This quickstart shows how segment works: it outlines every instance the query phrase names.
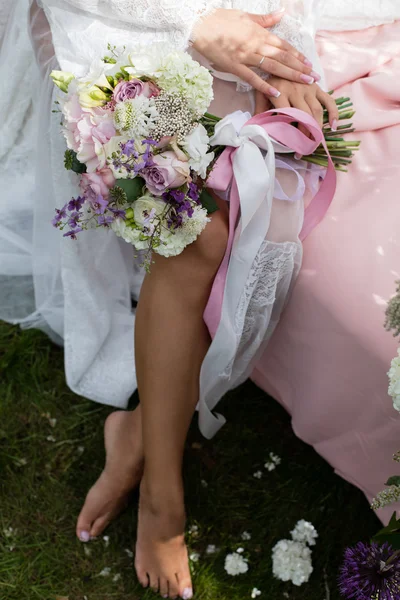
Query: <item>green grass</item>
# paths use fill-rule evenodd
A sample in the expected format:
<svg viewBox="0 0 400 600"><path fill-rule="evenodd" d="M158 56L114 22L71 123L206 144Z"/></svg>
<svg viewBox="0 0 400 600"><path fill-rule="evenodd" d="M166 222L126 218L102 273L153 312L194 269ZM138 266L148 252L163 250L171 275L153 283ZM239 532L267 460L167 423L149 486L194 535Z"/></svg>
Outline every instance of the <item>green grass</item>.
<svg viewBox="0 0 400 600"><path fill-rule="evenodd" d="M380 526L361 493L335 475L330 467L310 448L294 437L288 416L280 406L251 383L247 383L227 396L220 407L229 422L213 441L204 441L194 423L188 442L185 467L189 524L198 524L200 535L189 540L191 552L200 552L200 560L193 566L197 600L243 600L249 597L254 586L264 592L259 599L332 600L339 598L336 583L338 567L344 547L361 539L367 540ZM101 539L89 544L90 557L74 535L75 520L86 492L99 474L103 465L102 424L110 410L76 396L68 390L64 380L62 351L53 345L40 332L26 331L0 324L0 600L55 600L63 597L76 600L145 600L155 597L136 585L132 562L123 549L134 547L137 498L133 498L131 506L108 530L109 546ZM280 539L286 537L300 518L312 520L320 535L313 557L315 570L309 583L299 588L274 580L271 571L271 548ZM244 546L250 559L248 574L230 578L222 568L226 552ZM271 450L282 457L282 464L272 473L265 471L262 480L255 479L252 474L262 467ZM222 550L213 556L204 555L207 544L214 544ZM252 540L242 543L239 535L244 531L252 532ZM105 567L111 567L111 577L98 576ZM15 531L11 537L5 537L2 532L11 526ZM58 420L53 429L45 413ZM121 574L121 580L113 582L114 574ZM47 436L54 436L55 442L48 441Z"/></svg>

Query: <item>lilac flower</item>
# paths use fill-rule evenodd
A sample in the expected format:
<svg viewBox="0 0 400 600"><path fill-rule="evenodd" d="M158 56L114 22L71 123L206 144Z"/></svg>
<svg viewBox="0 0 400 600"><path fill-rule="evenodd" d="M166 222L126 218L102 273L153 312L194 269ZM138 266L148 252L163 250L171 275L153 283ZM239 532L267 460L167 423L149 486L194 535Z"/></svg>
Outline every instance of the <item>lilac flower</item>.
<svg viewBox="0 0 400 600"><path fill-rule="evenodd" d="M108 205L108 200L107 200L100 194L96 195L96 199L91 201L91 205L96 214L104 214L105 211Z"/></svg>
<svg viewBox="0 0 400 600"><path fill-rule="evenodd" d="M68 223L69 226L74 229L78 227L78 224L80 219L82 215L80 212L73 212L70 216Z"/></svg>
<svg viewBox="0 0 400 600"><path fill-rule="evenodd" d="M80 211L85 201L84 197L79 196L78 198L72 198L70 202L68 204L68 210L71 211Z"/></svg>
<svg viewBox="0 0 400 600"><path fill-rule="evenodd" d="M98 224L98 225L102 226L107 227L114 221L114 217L109 215L107 216L103 214L104 215L100 215L97 220Z"/></svg>
<svg viewBox="0 0 400 600"><path fill-rule="evenodd" d="M347 548L339 579L340 591L343 596L348 599L365 600L395 600L400 597L400 552L395 552L391 546L387 543L380 545L376 543L366 544L359 542L354 548Z"/></svg>
<svg viewBox="0 0 400 600"><path fill-rule="evenodd" d="M133 156L134 158L138 158L138 153L135 148L135 142L132 138L132 140L130 140L125 143L121 143L120 146L123 153L125 156L129 157Z"/></svg>
<svg viewBox="0 0 400 600"><path fill-rule="evenodd" d="M63 237L69 237L73 240L77 240L76 235L77 234L82 231L82 228L78 227L78 228L74 230L70 230L70 231L64 234L63 233Z"/></svg>
<svg viewBox="0 0 400 600"><path fill-rule="evenodd" d="M200 202L199 199L199 192L198 188L196 184L192 182L189 183L189 188L187 194L189 198L198 203Z"/></svg>
<svg viewBox="0 0 400 600"><path fill-rule="evenodd" d="M126 217L126 213L125 211L121 209L115 208L110 207L109 209L114 215L115 220L117 218L125 219Z"/></svg>
<svg viewBox="0 0 400 600"><path fill-rule="evenodd" d="M65 206L60 209L55 209L56 213L55 218L54 216L52 220L52 224L54 227L58 227L61 223L62 219L64 219L68 216L66 211L67 205L63 205Z"/></svg>

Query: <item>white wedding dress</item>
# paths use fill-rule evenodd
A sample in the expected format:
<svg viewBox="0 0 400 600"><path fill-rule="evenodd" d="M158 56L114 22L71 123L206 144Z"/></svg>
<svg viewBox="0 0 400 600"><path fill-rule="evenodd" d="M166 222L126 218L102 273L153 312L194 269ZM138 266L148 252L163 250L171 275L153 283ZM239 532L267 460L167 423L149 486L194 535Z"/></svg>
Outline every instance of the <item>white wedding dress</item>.
<svg viewBox="0 0 400 600"><path fill-rule="evenodd" d="M131 300L138 297L143 276L134 261L132 248L106 231L88 231L74 244L49 225L55 208L77 193L76 177L65 170L63 164L64 143L60 131L59 114L52 112L55 94L48 76L49 69L57 66L84 75L91 60L103 55L107 42L118 46L163 41L182 49L187 49L194 23L216 7L235 8L261 13L276 10L280 0L181 0L42 0L42 6L51 28L50 36L42 13L33 6L31 10L31 31L44 80L34 65L26 31L28 0L17 0L2 48L0 59L1 81L8 81L12 92L0 98L2 121L0 132L0 174L3 197L0 212L0 317L26 328L37 327L65 348L65 368L68 385L76 393L96 401L123 408L136 388L134 361L134 313ZM254 360L272 334L301 264L301 245L298 239L303 213L301 205L291 208L287 228L283 227L279 201L274 201L276 215L253 260L247 266L247 280L232 294L239 300L222 315L230 335L222 339L217 334L204 362L201 377L200 426L204 435L211 437L225 420L212 412L222 395L247 377ZM301 4L302 19L284 19L276 32L302 49L316 62L311 33L320 23L326 29L362 28L400 18L400 7L396 0L359 0L350 4L345 0L304 0ZM235 91L235 84L218 78L216 82L216 99L226 98L225 114L236 108L252 110L252 91ZM52 56L51 39L57 56Z"/></svg>

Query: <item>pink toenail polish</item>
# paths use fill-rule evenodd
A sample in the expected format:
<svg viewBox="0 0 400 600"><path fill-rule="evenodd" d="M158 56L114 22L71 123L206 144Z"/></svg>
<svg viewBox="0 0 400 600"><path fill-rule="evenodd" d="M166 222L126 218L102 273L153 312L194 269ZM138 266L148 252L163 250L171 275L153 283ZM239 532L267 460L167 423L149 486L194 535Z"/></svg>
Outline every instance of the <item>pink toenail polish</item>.
<svg viewBox="0 0 400 600"><path fill-rule="evenodd" d="M90 533L86 531L82 531L79 536L80 541L85 542L85 543L90 541Z"/></svg>
<svg viewBox="0 0 400 600"><path fill-rule="evenodd" d="M185 600L191 600L193 596L193 590L190 588L185 588L182 595L182 599Z"/></svg>

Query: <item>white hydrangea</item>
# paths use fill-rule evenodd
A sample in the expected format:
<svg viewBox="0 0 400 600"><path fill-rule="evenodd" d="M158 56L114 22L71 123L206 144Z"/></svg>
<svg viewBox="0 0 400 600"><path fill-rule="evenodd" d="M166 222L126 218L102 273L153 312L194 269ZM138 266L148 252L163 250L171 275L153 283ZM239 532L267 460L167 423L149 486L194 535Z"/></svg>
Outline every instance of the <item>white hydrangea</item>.
<svg viewBox="0 0 400 600"><path fill-rule="evenodd" d="M224 567L227 573L232 576L236 576L247 572L249 568L247 559L242 556L242 555L235 552L227 555L225 559L225 565Z"/></svg>
<svg viewBox="0 0 400 600"><path fill-rule="evenodd" d="M161 57L161 62L156 75L158 84L163 90L180 93L186 99L190 108L198 115L203 115L207 110L213 98L213 80L212 76L208 70L193 59L189 54L184 52L175 51L167 54Z"/></svg>
<svg viewBox="0 0 400 600"><path fill-rule="evenodd" d="M114 113L114 124L119 133L124 136L135 139L137 138L142 139L149 137L151 131L155 126L159 116L154 99L140 95L133 99L127 100L116 105Z"/></svg>
<svg viewBox="0 0 400 600"><path fill-rule="evenodd" d="M396 410L400 412L400 347L398 350L398 355L392 360L390 369L388 373L389 381L389 387L388 394L392 397L393 401L393 405Z"/></svg>
<svg viewBox="0 0 400 600"><path fill-rule="evenodd" d="M314 526L309 522L302 519L298 521L295 527L291 532L292 539L295 541L301 542L312 546L316 544L316 538L319 536Z"/></svg>
<svg viewBox="0 0 400 600"><path fill-rule="evenodd" d="M210 220L205 209L200 206L196 206L192 217L186 217L181 227L173 231L163 230L161 237L162 243L156 250L158 254L166 257L175 256L181 253L189 244L193 243L202 232Z"/></svg>
<svg viewBox="0 0 400 600"><path fill-rule="evenodd" d="M291 540L281 540L275 546L272 551L273 573L276 578L284 582L291 581L294 585L299 586L308 581L313 571L311 559L311 550L305 544Z"/></svg>

